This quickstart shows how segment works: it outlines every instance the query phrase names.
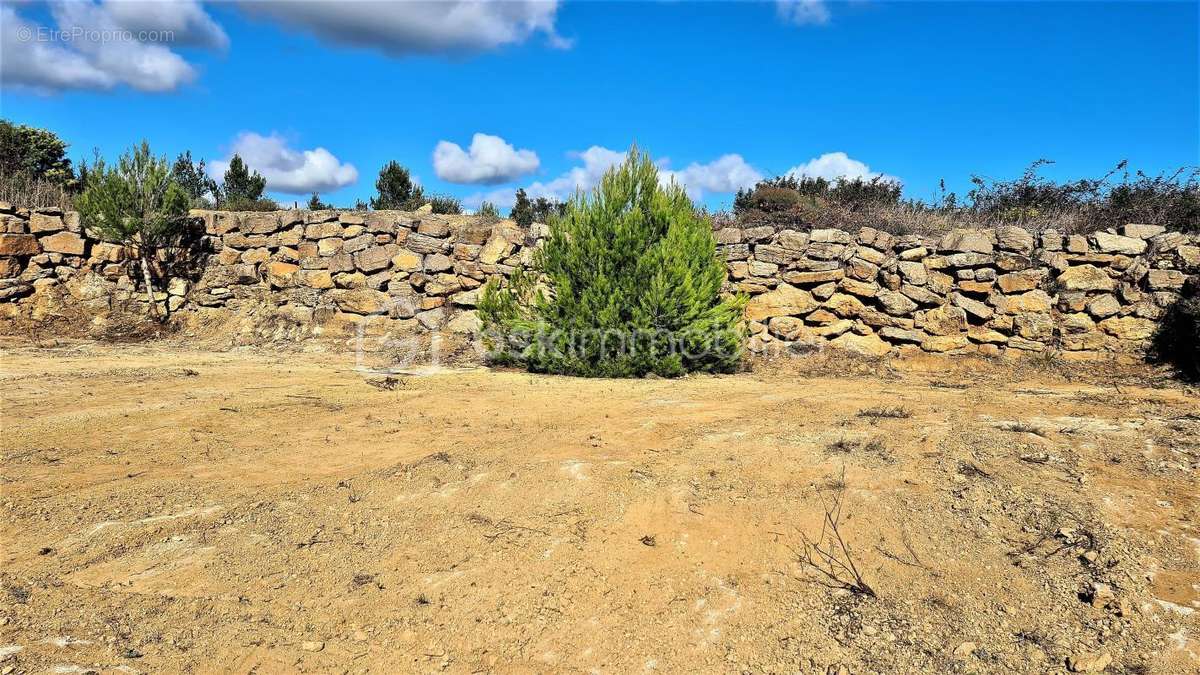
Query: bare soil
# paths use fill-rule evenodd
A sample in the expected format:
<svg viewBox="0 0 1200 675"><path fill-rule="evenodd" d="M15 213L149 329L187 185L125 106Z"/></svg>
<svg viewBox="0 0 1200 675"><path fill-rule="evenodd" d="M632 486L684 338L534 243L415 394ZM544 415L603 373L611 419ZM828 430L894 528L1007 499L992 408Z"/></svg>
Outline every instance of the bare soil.
<svg viewBox="0 0 1200 675"><path fill-rule="evenodd" d="M1195 392L1148 371L1091 366L1082 379L1049 369L938 359L844 366L816 358L768 364L735 376L629 381L587 380L478 369L436 370L372 380L355 371L352 356L258 351L200 351L178 344L68 344L48 348L8 341L1 356L0 668L5 672L557 672L1049 673L1103 666L1108 673L1194 673L1200 670L1200 405ZM820 540L825 507L840 497L839 532L870 596L841 570L831 579L802 563L806 540Z"/></svg>

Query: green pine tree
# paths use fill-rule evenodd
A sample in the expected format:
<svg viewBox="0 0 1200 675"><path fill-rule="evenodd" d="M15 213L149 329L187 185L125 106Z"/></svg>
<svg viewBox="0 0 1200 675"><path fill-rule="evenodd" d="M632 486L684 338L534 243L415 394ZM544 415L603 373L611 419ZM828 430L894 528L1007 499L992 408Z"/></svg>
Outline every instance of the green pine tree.
<svg viewBox="0 0 1200 675"><path fill-rule="evenodd" d="M729 372L737 367L744 345L743 297L721 297L726 268L717 254L710 222L700 214L679 185L660 186L657 169L648 156L632 148L623 164L608 171L590 198L579 192L568 204L562 217L550 219L550 236L535 257L533 274L516 273L506 287L493 280L486 285L479 307L486 342L497 360L520 363L533 371L587 376L624 377L647 375L678 376L691 371Z"/></svg>
<svg viewBox="0 0 1200 675"><path fill-rule="evenodd" d="M378 210L414 210L423 204L423 189L412 182L409 170L393 160L388 162L380 171L376 183L377 196L370 199L371 208Z"/></svg>
<svg viewBox="0 0 1200 675"><path fill-rule="evenodd" d="M158 305L153 296L153 273L149 262L161 252L172 253L185 233L188 210L188 194L173 178L171 164L167 158L152 156L148 143L144 141L122 156L116 166L110 166L98 158L89 171L86 186L75 202L86 232L91 236L122 245L136 255L142 275L151 314L158 317Z"/></svg>
<svg viewBox="0 0 1200 675"><path fill-rule="evenodd" d="M516 192L514 204L510 212L510 218L515 221L517 225L523 228L528 228L533 222L533 206L523 188L519 188Z"/></svg>
<svg viewBox="0 0 1200 675"><path fill-rule="evenodd" d="M256 171L251 172L238 154L234 154L224 175L223 198L228 208L236 210L245 205L250 205L261 200L266 186L266 179Z"/></svg>

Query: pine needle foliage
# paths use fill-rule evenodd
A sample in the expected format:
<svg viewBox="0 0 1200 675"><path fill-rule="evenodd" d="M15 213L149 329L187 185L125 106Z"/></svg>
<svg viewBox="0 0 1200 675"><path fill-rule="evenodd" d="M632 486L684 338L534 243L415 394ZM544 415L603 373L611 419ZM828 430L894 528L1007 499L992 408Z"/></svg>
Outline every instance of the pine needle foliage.
<svg viewBox="0 0 1200 675"><path fill-rule="evenodd" d="M94 167L89 171L84 191L75 201L82 223L88 235L122 245L135 254L142 273L149 310L155 317L159 314L153 291L153 275L149 261L162 252L170 253L185 234L189 200L186 190L177 183L172 173L172 166L166 157L153 156L147 142L143 141L122 156L116 164L111 166L98 159Z"/></svg>
<svg viewBox="0 0 1200 675"><path fill-rule="evenodd" d="M716 251L711 225L677 184L660 185L655 164L634 146L622 164L608 171L590 197L579 192L567 205L563 216L549 219L550 235L534 258L534 272L514 274L505 287L493 279L485 288L479 306L487 346L496 362L523 365L531 371L597 377L679 376L692 371L729 372L738 366L744 345L743 296L721 296L726 269Z"/></svg>

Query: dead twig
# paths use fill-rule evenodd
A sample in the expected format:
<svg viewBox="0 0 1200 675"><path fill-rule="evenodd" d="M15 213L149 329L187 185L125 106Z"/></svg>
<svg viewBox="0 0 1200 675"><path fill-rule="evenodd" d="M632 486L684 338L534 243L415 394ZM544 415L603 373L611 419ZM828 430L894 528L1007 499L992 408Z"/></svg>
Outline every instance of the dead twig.
<svg viewBox="0 0 1200 675"><path fill-rule="evenodd" d="M801 537L802 550L798 552L798 559L804 569L809 572L807 580L829 588L843 589L855 594L873 598L877 596L876 592L867 584L857 566L850 546L840 532L840 525L845 485L843 468L841 487L835 490L832 500L828 502L818 493L824 512L820 534L816 539L811 539L802 532Z"/></svg>

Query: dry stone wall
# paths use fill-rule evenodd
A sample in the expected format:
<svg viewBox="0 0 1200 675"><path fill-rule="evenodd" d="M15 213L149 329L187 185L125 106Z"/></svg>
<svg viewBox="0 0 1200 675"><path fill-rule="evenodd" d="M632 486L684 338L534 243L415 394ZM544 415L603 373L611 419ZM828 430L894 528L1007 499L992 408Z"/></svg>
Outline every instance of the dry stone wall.
<svg viewBox="0 0 1200 675"><path fill-rule="evenodd" d="M1144 353L1164 311L1178 299L1188 277L1200 272L1199 239L1156 226L1131 224L1116 230L1068 236L1049 230L1037 233L1013 226L988 230L955 230L940 236L896 236L867 227L856 233L832 229L775 232L772 228L720 229L715 234L729 263L731 287L752 295L747 311L751 329L750 350L761 352L828 343L871 355L920 351L993 354L1053 351L1079 356Z"/></svg>
<svg viewBox="0 0 1200 675"><path fill-rule="evenodd" d="M990 230L956 230L940 236L896 236L867 227L856 233L830 229L776 231L768 227L716 230L715 237L729 268L728 290L748 293L749 349L762 352L836 346L867 354L927 352L1014 354L1049 351L1087 357L1144 352L1165 310L1178 299L1189 277L1200 275L1200 238L1148 225L1127 225L1123 229L1076 236L1006 227ZM395 211L297 211L253 212L193 211L195 238L186 269L154 296L161 308L183 317L268 317L296 329L288 335L351 335L369 321L373 332L470 334L477 330L476 300L486 279L529 265L545 226L524 230L511 221ZM92 326L103 326L119 309L139 316L147 310L144 290L123 248L86 237L77 214L52 210L27 211L0 202L0 320L10 326L21 321L47 322L65 316L89 318Z"/></svg>

